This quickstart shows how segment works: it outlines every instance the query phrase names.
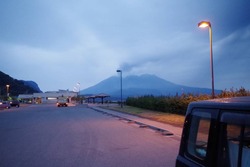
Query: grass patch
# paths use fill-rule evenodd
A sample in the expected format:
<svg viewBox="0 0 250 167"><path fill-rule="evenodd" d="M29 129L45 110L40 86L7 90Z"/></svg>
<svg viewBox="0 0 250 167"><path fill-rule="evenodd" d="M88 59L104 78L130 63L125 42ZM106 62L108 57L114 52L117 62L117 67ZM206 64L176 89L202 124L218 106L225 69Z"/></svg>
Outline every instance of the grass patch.
<svg viewBox="0 0 250 167"><path fill-rule="evenodd" d="M102 108L110 109L113 110L117 111L134 115L145 118L168 124L170 124L174 126L183 127L183 123L184 123L185 116L174 114L162 112L149 110L135 107L124 105L122 109L119 105L113 105L111 106L102 106Z"/></svg>

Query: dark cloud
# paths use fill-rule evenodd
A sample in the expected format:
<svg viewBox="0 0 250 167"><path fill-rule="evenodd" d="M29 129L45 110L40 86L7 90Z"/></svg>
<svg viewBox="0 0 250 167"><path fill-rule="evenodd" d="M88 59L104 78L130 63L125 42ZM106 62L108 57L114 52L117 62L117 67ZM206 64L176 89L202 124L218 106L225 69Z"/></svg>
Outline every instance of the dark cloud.
<svg viewBox="0 0 250 167"><path fill-rule="evenodd" d="M82 88L90 86L114 74L117 67L124 71L124 75L148 73L155 74L173 82L189 86L210 87L209 38L207 29L200 29L196 26L200 20L208 20L212 22L216 88L222 89L240 85L249 88L250 80L248 76L249 50L250 1L245 0L219 1L202 1L198 0L188 1L167 1L163 0L151 1L114 0L104 1L94 0L90 1L42 0L31 1L27 0L20 1L16 0L9 1L3 0L0 4L0 56L6 58L2 62L1 70L20 79L26 79L28 74L28 79L36 80L43 90L51 90L59 88L69 89L79 82ZM61 81L54 77L57 71L67 70L68 78ZM37 77L38 72L47 78ZM18 64L10 60L18 60Z"/></svg>

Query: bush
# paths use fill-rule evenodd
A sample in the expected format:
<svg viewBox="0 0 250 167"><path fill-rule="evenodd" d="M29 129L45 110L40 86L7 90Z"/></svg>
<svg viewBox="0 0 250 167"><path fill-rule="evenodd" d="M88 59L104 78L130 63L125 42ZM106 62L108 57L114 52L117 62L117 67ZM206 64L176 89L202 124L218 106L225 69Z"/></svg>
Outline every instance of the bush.
<svg viewBox="0 0 250 167"><path fill-rule="evenodd" d="M137 97L128 97L126 101L126 104L132 106L146 109L164 112L179 114L184 115L186 112L189 103L195 101L206 100L211 99L211 96L206 94L197 95L189 94L183 94L180 96L160 96L156 97L152 95L148 95ZM246 90L246 89L242 87L239 89L233 89L233 88L228 91L226 89L216 96L216 98L224 98L240 96L250 96L250 91Z"/></svg>

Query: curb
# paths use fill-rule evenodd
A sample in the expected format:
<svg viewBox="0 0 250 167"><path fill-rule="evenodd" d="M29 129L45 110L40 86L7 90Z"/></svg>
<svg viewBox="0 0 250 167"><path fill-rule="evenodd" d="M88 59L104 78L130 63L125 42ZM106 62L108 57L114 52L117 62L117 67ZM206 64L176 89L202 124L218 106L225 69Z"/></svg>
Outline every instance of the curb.
<svg viewBox="0 0 250 167"><path fill-rule="evenodd" d="M159 133L160 133L165 136L171 136L175 135L171 132L165 129L159 128L158 127L146 124L139 121L137 121L127 118L114 114L107 112L101 109L95 108L97 107L88 107L100 113L110 116L117 118L120 120L123 120L128 122L129 123L133 123L139 125L139 128L148 128L153 130Z"/></svg>

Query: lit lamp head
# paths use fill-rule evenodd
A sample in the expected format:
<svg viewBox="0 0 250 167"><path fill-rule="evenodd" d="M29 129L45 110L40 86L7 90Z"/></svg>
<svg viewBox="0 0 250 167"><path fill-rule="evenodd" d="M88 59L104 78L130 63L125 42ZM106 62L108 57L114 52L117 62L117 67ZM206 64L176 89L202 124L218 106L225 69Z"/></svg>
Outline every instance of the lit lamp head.
<svg viewBox="0 0 250 167"><path fill-rule="evenodd" d="M211 23L208 21L200 21L202 22L198 23L198 27L203 28L207 27L211 27Z"/></svg>

